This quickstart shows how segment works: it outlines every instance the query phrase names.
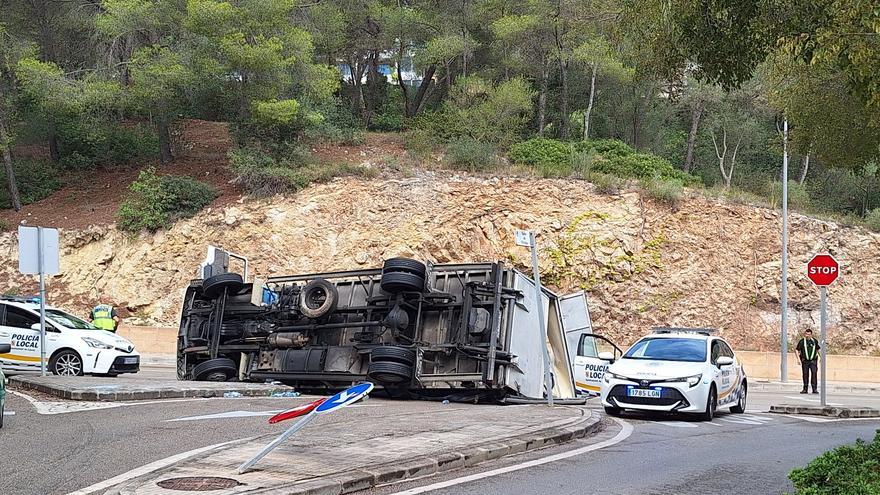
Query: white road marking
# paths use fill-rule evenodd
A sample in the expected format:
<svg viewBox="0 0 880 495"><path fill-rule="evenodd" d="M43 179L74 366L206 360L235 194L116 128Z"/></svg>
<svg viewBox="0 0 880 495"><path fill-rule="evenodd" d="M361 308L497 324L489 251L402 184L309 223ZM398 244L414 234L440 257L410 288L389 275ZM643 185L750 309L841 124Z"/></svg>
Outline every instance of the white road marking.
<svg viewBox="0 0 880 495"><path fill-rule="evenodd" d="M415 495L479 480L528 468L542 465L577 456L587 452L598 450L620 443L631 435L634 427L629 423L615 418L611 418L621 426L621 431L611 439L570 451L541 458L472 475L466 476L394 493L393 495Z"/></svg>
<svg viewBox="0 0 880 495"><path fill-rule="evenodd" d="M8 411L4 410L3 413L4 416L13 416L15 415L15 411Z"/></svg>
<svg viewBox="0 0 880 495"><path fill-rule="evenodd" d="M695 428L698 426L695 424L685 422L673 421L656 421L655 424L659 424L667 426L682 428Z"/></svg>
<svg viewBox="0 0 880 495"><path fill-rule="evenodd" d="M707 422L709 423L705 423L705 424L717 427L719 427L723 428L723 425L718 424L714 422Z"/></svg>
<svg viewBox="0 0 880 495"><path fill-rule="evenodd" d="M745 419L717 418L721 421L737 424L756 425L760 425L763 423L756 421Z"/></svg>
<svg viewBox="0 0 880 495"><path fill-rule="evenodd" d="M765 421L772 421L774 418L767 416L760 416L752 414L739 414L738 417L752 420L764 422Z"/></svg>
<svg viewBox="0 0 880 495"><path fill-rule="evenodd" d="M810 416L803 415L781 414L783 416L794 419L817 423L822 423L844 421L875 421L880 422L880 418L875 417L873 418L841 418Z"/></svg>
<svg viewBox="0 0 880 495"><path fill-rule="evenodd" d="M220 448L233 443L249 441L257 437L251 437L245 439L229 441L208 446L171 456L140 467L117 476L70 493L67 495L88 495L127 481L159 470L178 462L210 450Z"/></svg>
<svg viewBox="0 0 880 495"><path fill-rule="evenodd" d="M10 393L23 398L32 404L38 414L47 415L61 414L94 410L163 403L182 402L203 401L212 400L209 398L170 399L151 401L110 402L68 401L63 402L41 401L29 395L16 391L9 390Z"/></svg>
<svg viewBox="0 0 880 495"><path fill-rule="evenodd" d="M264 416L272 416L285 410L276 410L274 411L232 411L220 413L196 416L184 417L166 420L166 422L189 421L204 420L217 419L238 418Z"/></svg>
<svg viewBox="0 0 880 495"><path fill-rule="evenodd" d="M812 403L820 403L820 399L816 399L804 397L792 396L784 396L789 399L799 400ZM838 403L826 402L827 405L832 406L843 406L843 404Z"/></svg>

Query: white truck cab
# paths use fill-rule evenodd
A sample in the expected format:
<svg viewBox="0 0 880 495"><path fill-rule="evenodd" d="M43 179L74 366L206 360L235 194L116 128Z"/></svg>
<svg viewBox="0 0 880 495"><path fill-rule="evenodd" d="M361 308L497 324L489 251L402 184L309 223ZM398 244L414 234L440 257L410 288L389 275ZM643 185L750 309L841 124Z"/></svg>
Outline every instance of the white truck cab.
<svg viewBox="0 0 880 495"><path fill-rule="evenodd" d="M139 371L140 357L129 340L108 331L98 329L89 323L60 309L47 306L45 310L46 318L46 342L47 370L57 375L105 374L113 376L124 373L135 373ZM0 354L0 367L5 371L39 371L41 357L39 304L33 300L13 297L1 297L0 302L0 344L10 344L11 350L7 353Z"/></svg>

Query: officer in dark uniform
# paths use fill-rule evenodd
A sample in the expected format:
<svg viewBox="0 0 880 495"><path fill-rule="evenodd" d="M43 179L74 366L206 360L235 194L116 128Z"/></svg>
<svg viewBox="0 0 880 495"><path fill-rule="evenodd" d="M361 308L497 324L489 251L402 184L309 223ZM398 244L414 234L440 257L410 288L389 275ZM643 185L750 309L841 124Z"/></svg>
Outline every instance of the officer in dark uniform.
<svg viewBox="0 0 880 495"><path fill-rule="evenodd" d="M796 352L800 363L802 367L803 381L803 387L801 394L808 394L808 381L812 388L812 392L818 395L817 378L817 369L819 350L820 349L819 342L813 337L813 333L811 329L804 330L804 337L797 343Z"/></svg>

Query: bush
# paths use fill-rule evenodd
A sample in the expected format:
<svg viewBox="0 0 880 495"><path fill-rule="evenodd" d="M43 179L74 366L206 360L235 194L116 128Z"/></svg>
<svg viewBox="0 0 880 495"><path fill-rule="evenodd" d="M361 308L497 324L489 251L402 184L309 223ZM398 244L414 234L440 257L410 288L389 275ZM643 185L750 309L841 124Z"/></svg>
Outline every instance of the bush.
<svg viewBox="0 0 880 495"><path fill-rule="evenodd" d="M576 176L583 179L588 179L591 177L592 169L594 162L602 159L593 150L582 150L580 151L575 151L572 153L570 161L572 173Z"/></svg>
<svg viewBox="0 0 880 495"><path fill-rule="evenodd" d="M44 160L26 159L17 158L14 162L13 167L22 204L30 204L49 196L62 186L57 169L49 162ZM12 205L7 186L8 180L4 168L0 167L0 207L9 209Z"/></svg>
<svg viewBox="0 0 880 495"><path fill-rule="evenodd" d="M636 150L627 144L619 140L613 139L597 139L599 140L580 141L575 144L576 150L591 150L609 159L626 156L636 153Z"/></svg>
<svg viewBox="0 0 880 495"><path fill-rule="evenodd" d="M417 129L407 132L404 136L404 147L415 156L420 157L426 157L430 155L438 145L437 141L431 134L431 133L423 129Z"/></svg>
<svg viewBox="0 0 880 495"><path fill-rule="evenodd" d="M137 160L156 158L159 149L158 138L151 128L142 125L124 126L115 123L83 121L61 123L58 127L59 163L64 168L78 170L92 169L96 166L109 166L130 163Z"/></svg>
<svg viewBox="0 0 880 495"><path fill-rule="evenodd" d="M806 467L794 470L788 475L795 487L795 495L855 495L880 493L880 430L878 430L872 442L858 441L853 445L846 445L824 453L809 463Z"/></svg>
<svg viewBox="0 0 880 495"><path fill-rule="evenodd" d="M865 223L869 229L875 232L880 232L880 208L875 208L869 212L866 216L864 220Z"/></svg>
<svg viewBox="0 0 880 495"><path fill-rule="evenodd" d="M129 186L130 193L119 208L119 225L121 229L133 232L144 230L153 231L170 226L175 220L191 217L216 198L217 191L209 185L188 177L160 176L156 175L154 167L150 167L140 172L138 179Z"/></svg>
<svg viewBox="0 0 880 495"><path fill-rule="evenodd" d="M591 173L590 179L595 186L597 193L609 195L618 195L623 187L624 185L624 181L615 175L600 173Z"/></svg>
<svg viewBox="0 0 880 495"><path fill-rule="evenodd" d="M512 145L507 156L515 163L519 163L536 166L543 165L567 165L570 163L572 152L571 146L558 140L541 138L535 138Z"/></svg>
<svg viewBox="0 0 880 495"><path fill-rule="evenodd" d="M807 210L811 205L809 192L805 186L800 184L796 181L789 181L788 190L788 200L791 207L801 210ZM767 183L762 191L770 200L771 205L775 208L780 207L782 202L782 182L773 180Z"/></svg>
<svg viewBox="0 0 880 495"><path fill-rule="evenodd" d="M339 145L350 146L363 144L364 140L362 123L350 110L347 105L335 98L316 104L304 102L303 106L308 108L313 114L320 115L321 119L310 119L304 132L305 137L312 140L323 141Z"/></svg>
<svg viewBox="0 0 880 495"><path fill-rule="evenodd" d="M494 156L494 148L489 144L480 142L468 137L463 137L452 140L446 147L446 158L451 167L456 170L477 171L484 171L490 168L492 164Z"/></svg>
<svg viewBox="0 0 880 495"><path fill-rule="evenodd" d="M698 178L675 168L670 162L658 156L645 153L635 153L616 156L595 164L594 169L600 172L614 174L624 178L653 179L657 178L665 180L674 179L678 180L685 185L692 185L701 182Z"/></svg>
<svg viewBox="0 0 880 495"><path fill-rule="evenodd" d="M648 179L641 182L641 187L645 194L649 197L656 200L676 207L680 201L684 191L683 183L677 179Z"/></svg>

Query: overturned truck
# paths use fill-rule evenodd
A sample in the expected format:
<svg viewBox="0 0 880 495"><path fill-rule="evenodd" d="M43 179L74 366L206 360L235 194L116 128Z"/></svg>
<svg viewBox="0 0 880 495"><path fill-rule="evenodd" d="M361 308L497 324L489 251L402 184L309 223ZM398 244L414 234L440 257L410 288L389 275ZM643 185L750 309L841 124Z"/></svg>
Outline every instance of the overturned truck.
<svg viewBox="0 0 880 495"><path fill-rule="evenodd" d="M247 281L246 259L244 277L228 271L231 252L209 247L209 257L185 292L177 348L177 373L180 380L276 380L307 390L331 390L368 379L393 396L422 397L460 396L465 398L516 401L539 400L546 397L542 344L549 349L554 398L562 400L577 400L571 369L570 347L577 343L587 309L583 293L561 298L544 289L542 300L548 330L546 340L540 331L534 282L524 274L499 262L429 265L407 258L386 259L382 268L337 272L282 276Z"/></svg>

